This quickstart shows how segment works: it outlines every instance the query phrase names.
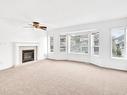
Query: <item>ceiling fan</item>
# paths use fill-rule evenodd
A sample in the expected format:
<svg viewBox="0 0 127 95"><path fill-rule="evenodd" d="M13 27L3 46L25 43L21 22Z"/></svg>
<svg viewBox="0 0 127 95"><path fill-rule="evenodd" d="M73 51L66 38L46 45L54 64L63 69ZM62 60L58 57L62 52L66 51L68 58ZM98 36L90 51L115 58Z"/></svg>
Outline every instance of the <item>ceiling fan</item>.
<svg viewBox="0 0 127 95"><path fill-rule="evenodd" d="M42 25L38 22L35 21L33 22L32 23L33 28L44 30L47 30L47 27L43 25Z"/></svg>

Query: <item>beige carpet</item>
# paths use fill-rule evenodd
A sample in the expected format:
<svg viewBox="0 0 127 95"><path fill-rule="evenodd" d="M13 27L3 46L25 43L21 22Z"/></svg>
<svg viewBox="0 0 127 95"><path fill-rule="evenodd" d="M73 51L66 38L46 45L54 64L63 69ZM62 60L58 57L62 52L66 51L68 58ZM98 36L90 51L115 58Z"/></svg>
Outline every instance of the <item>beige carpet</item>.
<svg viewBox="0 0 127 95"><path fill-rule="evenodd" d="M10 69L4 71L0 71L0 95L127 95L127 72L123 72L119 71L105 69L94 66L76 62L61 61L43 60L45 61L41 61L34 64L29 64Z"/></svg>

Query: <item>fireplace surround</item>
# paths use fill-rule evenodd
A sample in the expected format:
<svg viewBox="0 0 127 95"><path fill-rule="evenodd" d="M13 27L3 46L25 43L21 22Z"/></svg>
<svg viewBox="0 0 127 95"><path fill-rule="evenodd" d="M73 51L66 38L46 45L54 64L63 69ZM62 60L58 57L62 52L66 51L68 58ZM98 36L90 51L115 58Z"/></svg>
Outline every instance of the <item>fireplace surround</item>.
<svg viewBox="0 0 127 95"><path fill-rule="evenodd" d="M18 65L22 64L27 62L34 61L38 60L38 50L39 44L35 42L16 42L15 45L15 50L14 48L15 54L15 58L14 56L15 60L15 65L14 63L15 66Z"/></svg>

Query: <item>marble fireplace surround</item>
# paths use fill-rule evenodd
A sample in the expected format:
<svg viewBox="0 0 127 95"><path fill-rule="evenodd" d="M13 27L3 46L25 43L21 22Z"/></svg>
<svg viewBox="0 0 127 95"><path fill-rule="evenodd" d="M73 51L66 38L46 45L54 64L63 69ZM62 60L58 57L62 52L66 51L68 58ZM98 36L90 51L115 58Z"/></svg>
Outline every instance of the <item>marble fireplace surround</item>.
<svg viewBox="0 0 127 95"><path fill-rule="evenodd" d="M15 47L14 45L15 49L14 47L15 55L14 59L15 63L14 66L21 65L22 63L22 50L29 50L33 49L34 51L34 61L38 60L38 51L39 43L35 42L16 42L14 43Z"/></svg>

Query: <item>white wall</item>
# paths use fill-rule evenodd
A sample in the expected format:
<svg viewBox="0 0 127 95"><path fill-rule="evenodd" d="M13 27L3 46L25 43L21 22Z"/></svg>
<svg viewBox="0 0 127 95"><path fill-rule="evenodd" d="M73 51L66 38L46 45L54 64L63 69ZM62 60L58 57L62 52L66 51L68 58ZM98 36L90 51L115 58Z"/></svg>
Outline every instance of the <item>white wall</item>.
<svg viewBox="0 0 127 95"><path fill-rule="evenodd" d="M14 59L14 54L15 56L14 51L15 53L14 47L14 43L17 42L38 42L39 44L39 52L38 50L39 54L39 59L44 59L46 55L47 51L46 48L47 50L47 44L46 46L47 42L46 38L47 36L45 35L47 35L45 31L38 30L34 31L34 30L28 28L24 28L22 24L22 26L16 25L12 25L8 23L4 22L0 22L0 70L8 68L12 66L13 66L14 62L15 64Z"/></svg>
<svg viewBox="0 0 127 95"><path fill-rule="evenodd" d="M111 33L110 29L116 27L127 26L127 18L122 18L124 19L113 20L105 21L94 23L85 24L72 26L68 27L65 27L57 29L50 31L49 32L49 36L52 35L54 35L55 44L55 48L54 53L50 53L48 54L48 58L60 60L71 60L85 62L91 63L99 66L111 68L123 70L127 70L127 59L112 59L111 56ZM91 29L96 29L97 32L100 32L100 55L98 56L91 56L90 53L90 48L89 51L89 55L78 54L64 53L60 53L59 50L59 35L62 34L68 34L70 32L74 32L86 30L93 30ZM89 32L90 34L90 31Z"/></svg>

